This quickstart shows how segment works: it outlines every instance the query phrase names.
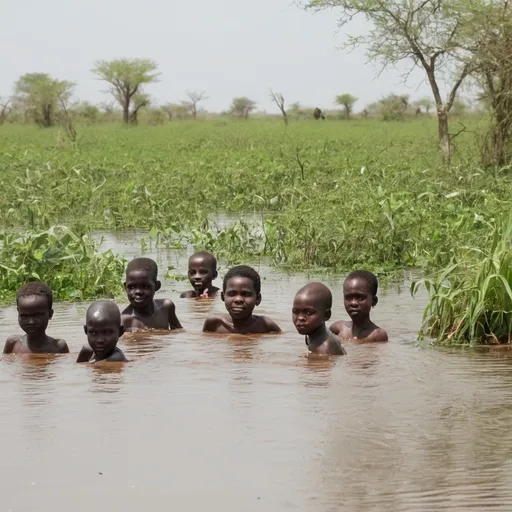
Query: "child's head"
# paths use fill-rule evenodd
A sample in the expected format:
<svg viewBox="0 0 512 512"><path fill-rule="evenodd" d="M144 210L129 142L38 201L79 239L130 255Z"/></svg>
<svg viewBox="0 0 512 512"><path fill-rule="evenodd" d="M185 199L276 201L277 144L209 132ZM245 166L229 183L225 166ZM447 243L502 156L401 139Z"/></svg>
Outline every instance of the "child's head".
<svg viewBox="0 0 512 512"><path fill-rule="evenodd" d="M161 284L157 279L158 269L156 262L151 259L142 257L133 259L127 266L126 273L126 280L124 284L128 299L132 307L142 309L148 306L153 300L156 291L160 290Z"/></svg>
<svg viewBox="0 0 512 512"><path fill-rule="evenodd" d="M44 333L47 327L49 321L53 315L53 297L51 289L45 284L38 282L30 282L20 287L16 294L16 300L18 312L18 318L19 324L23 331L28 334Z"/></svg>
<svg viewBox="0 0 512 512"><path fill-rule="evenodd" d="M371 309L377 304L378 300L377 296L378 286L378 281L376 276L371 272L364 270L356 270L348 275L344 282L344 304L347 312L353 321L359 322L369 317Z"/></svg>
<svg viewBox="0 0 512 512"><path fill-rule="evenodd" d="M300 334L309 335L325 325L325 322L329 320L331 316L332 300L332 294L328 287L321 283L317 282L312 282L300 289L297 293L294 299L292 313L292 317L293 323Z"/></svg>
<svg viewBox="0 0 512 512"><path fill-rule="evenodd" d="M121 323L121 315L118 307L114 302L107 300L95 301L89 307L86 314L86 322L84 326L84 330L89 344L96 355L105 357L111 354L115 348L119 339L124 333L124 329Z"/></svg>
<svg viewBox="0 0 512 512"><path fill-rule="evenodd" d="M251 316L254 309L261 301L261 282L259 274L252 268L248 266L243 265L234 267L227 272L223 281L223 290L220 298L225 302L226 308L232 318L241 319Z"/></svg>
<svg viewBox="0 0 512 512"><path fill-rule="evenodd" d="M201 251L190 256L188 264L188 275L190 282L196 293L201 294L206 289L210 288L213 280L217 277L217 261L214 255L206 251Z"/></svg>

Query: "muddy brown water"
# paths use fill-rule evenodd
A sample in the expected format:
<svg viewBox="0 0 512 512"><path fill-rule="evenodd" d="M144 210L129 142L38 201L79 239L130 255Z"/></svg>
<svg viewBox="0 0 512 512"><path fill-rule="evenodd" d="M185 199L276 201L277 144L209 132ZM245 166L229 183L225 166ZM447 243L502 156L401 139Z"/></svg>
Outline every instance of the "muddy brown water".
<svg viewBox="0 0 512 512"><path fill-rule="evenodd" d="M388 329L392 342L379 345L345 344L349 355L335 360L307 359L304 341L292 328L290 308L294 293L308 278L303 275L283 275L262 267L263 301L258 311L275 319L285 331L281 336L218 337L200 333L205 315L224 309L220 299L199 302L177 298L187 284L166 280L159 295L174 298L185 332L129 335L119 344L133 362L121 367L75 365L76 355L85 339L82 328L86 305L57 304L48 332L65 338L70 345L71 355L22 357L4 356L0 362L0 394L2 446L0 495L1 511L60 512L102 510L139 511L197 510L250 511L307 511L512 510L512 357L505 351L443 351L420 347L415 340L426 298L411 299L407 288L383 290L373 318ZM177 273L186 271L187 252L149 250L163 269L174 264ZM129 258L140 253L140 244L130 236L108 238L106 243ZM0 311L2 338L19 330L14 306ZM344 318L341 279L327 281L335 294L334 319Z"/></svg>

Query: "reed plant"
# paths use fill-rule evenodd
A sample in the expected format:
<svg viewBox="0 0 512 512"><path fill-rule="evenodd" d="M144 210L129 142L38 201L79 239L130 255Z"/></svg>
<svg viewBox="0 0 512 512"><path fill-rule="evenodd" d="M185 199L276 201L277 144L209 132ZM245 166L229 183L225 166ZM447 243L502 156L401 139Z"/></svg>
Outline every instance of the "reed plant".
<svg viewBox="0 0 512 512"><path fill-rule="evenodd" d="M496 344L512 342L512 216L509 216L505 221L487 224L491 233L489 246L482 248L469 248L464 258L459 261L454 261L434 277L422 279L412 284L411 291L414 296L421 286L425 287L429 295L430 301L424 313L424 323L421 335L434 339L437 344Z"/></svg>

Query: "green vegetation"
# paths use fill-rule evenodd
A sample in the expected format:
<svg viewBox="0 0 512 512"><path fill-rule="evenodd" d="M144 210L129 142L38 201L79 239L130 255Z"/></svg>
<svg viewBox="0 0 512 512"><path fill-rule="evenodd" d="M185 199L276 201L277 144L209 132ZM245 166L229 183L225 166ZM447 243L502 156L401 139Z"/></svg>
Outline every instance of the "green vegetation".
<svg viewBox="0 0 512 512"><path fill-rule="evenodd" d="M430 296L430 302L424 314L423 334L435 338L438 343L457 344L471 343L476 344L484 342L495 344L512 342L512 216L505 222L501 222L496 225L488 225L493 235L492 245L482 249L471 248L463 259L450 265L433 279L424 279L413 284L411 288L413 295L421 285L425 286Z"/></svg>
<svg viewBox="0 0 512 512"><path fill-rule="evenodd" d="M46 231L25 233L21 235L5 233L0 234L0 277L2 285L0 289L0 301L12 301L18 288L26 282L36 280L46 282L52 289L57 300L84 300L99 297L114 297L122 291L122 277L125 261L109 251L98 253L99 246L87 235L79 237L63 226L55 226Z"/></svg>
<svg viewBox="0 0 512 512"><path fill-rule="evenodd" d="M478 266L473 254L488 254L489 261L496 261L496 232L489 228L512 207L512 174L509 168L479 168L479 150L475 142L482 121L472 117L463 121L469 127L458 139L452 167L439 166L435 140L435 120L420 118L415 121L384 124L373 120L291 122L288 127L277 121L242 121L184 122L132 128L111 125L79 126L76 144L55 145L57 130L5 124L0 131L0 172L3 178L0 201L5 233L42 231L47 234L24 234L15 245L16 235L4 235L2 263L12 271L3 270L3 298L11 296L18 285L36 274L57 288L59 298L88 298L116 294L122 281L122 263L111 254L99 255L87 235L97 230L150 229L146 242L182 247L189 244L215 252L226 264L263 258L285 269L339 272L361 267L389 275L409 267L429 276L448 266L449 270L439 280L425 281L433 297L427 317L437 318L424 333L456 344L482 338L482 331L501 340L511 326L504 290L502 304L494 308L487 298L476 304L469 320L462 316L467 303L454 301L450 313L446 302L490 278L493 290L498 288L484 263ZM31 255L31 264L19 271L25 261L26 245L43 235L46 251L58 245L64 268L57 273L47 257L40 262ZM49 227L66 224L76 235L72 244L48 240ZM488 310L498 312L488 324L475 318ZM224 214L233 214L235 221L221 222ZM495 292L487 287L486 297Z"/></svg>

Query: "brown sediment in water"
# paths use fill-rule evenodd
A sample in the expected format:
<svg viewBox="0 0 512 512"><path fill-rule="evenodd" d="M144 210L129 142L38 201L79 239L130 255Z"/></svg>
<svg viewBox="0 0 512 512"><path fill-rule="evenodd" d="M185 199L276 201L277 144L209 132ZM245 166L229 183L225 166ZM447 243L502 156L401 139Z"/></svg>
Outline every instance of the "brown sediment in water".
<svg viewBox="0 0 512 512"><path fill-rule="evenodd" d="M132 362L124 365L76 365L76 356L85 339L82 326L87 304L57 304L48 332L67 340L72 354L56 356L3 357L0 363L2 451L2 510L52 512L75 510L202 510L213 507L229 511L293 510L312 512L339 511L508 510L512 509L510 410L512 406L512 354L509 347L487 347L483 350L426 350L414 342L427 298L411 299L408 292L382 291L372 318L389 332L391 342L380 344L345 343L348 355L336 358L308 356L303 338L293 331L290 309L294 294L308 279L304 276L285 276L263 269L263 301L257 312L270 316L285 330L283 334L245 337L206 335L201 332L205 315L225 310L219 296L205 309L203 301L178 299L179 286L164 280L161 296L172 297L185 330L168 333L128 333L118 344ZM156 257L163 272L167 261L185 273L187 254L160 251ZM345 318L340 279L327 282L334 294L333 320ZM3 309L1 331L4 338L18 330L15 307ZM131 251L141 246L135 239Z"/></svg>

